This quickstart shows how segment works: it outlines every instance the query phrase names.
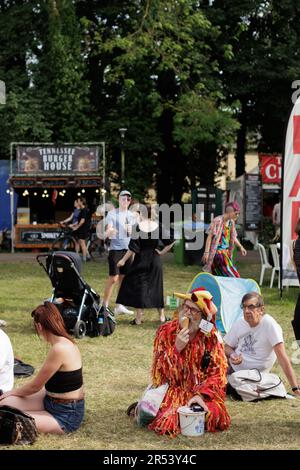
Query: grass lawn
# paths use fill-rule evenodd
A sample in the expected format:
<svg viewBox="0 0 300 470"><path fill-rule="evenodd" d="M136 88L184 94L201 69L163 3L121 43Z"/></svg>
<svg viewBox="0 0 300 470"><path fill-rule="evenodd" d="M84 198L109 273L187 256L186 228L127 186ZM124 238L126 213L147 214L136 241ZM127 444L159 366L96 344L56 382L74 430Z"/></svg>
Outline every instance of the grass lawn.
<svg viewBox="0 0 300 470"><path fill-rule="evenodd" d="M119 316L117 327L113 335L106 338L84 338L78 342L83 357L84 375L86 394L86 413L83 425L76 433L68 436L40 436L35 444L30 449L120 449L174 450L183 449L300 449L300 400L278 400L249 404L226 400L232 420L231 428L226 432L211 434L207 433L200 438L188 438L183 436L173 439L158 436L147 430L141 429L130 423L125 413L127 406L138 399L149 381L149 372L151 364L153 339L158 325L158 315L156 311L146 311L143 326L129 326L129 316ZM50 281L37 263L20 262L18 263L2 263L0 269L0 318L7 320L8 324L5 330L11 338L15 354L38 369L43 361L47 352L47 346L34 334L30 314L32 309L51 293ZM288 354L300 360L300 354L293 352L292 346L294 339L290 321L292 317L298 289L292 288L285 292L283 300L279 299L277 288L270 289L266 287L262 290L268 311L283 326ZM199 270L197 266L181 267L174 265L171 260L164 265L165 295L171 294L174 290L185 291L191 280ZM89 263L84 267L83 275L93 288L102 294L108 266L104 260L99 263ZM239 264L241 276L258 278L259 266L246 260ZM300 365L295 365L295 369L300 380ZM281 371L277 366L274 370L285 380ZM22 384L22 380L18 379L15 385Z"/></svg>

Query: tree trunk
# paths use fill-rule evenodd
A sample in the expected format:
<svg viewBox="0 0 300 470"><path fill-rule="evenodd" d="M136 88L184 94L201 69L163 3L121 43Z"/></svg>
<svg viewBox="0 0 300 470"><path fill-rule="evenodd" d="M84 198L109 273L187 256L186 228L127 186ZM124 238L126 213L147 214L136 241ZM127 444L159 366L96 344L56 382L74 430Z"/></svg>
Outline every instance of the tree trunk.
<svg viewBox="0 0 300 470"><path fill-rule="evenodd" d="M173 192L173 202L180 204L182 196L184 184L184 180L186 176L186 171L185 158L182 154L180 150L177 146L174 146L174 169Z"/></svg>
<svg viewBox="0 0 300 470"><path fill-rule="evenodd" d="M157 178L157 199L159 204L163 203L172 204L172 185L174 162L172 134L173 126L173 115L170 110L165 110L162 115L159 121L159 129L162 134L162 138L164 149L158 153L157 164L158 169Z"/></svg>
<svg viewBox="0 0 300 470"><path fill-rule="evenodd" d="M174 197L174 178L176 162L175 158L176 148L174 145L173 136L173 111L167 106L164 110L158 122L158 132L161 132L164 149L158 153L157 164L158 168L156 185L157 189L157 195L158 203L163 203L172 204ZM175 79L174 71L170 70L167 70L160 73L157 83L157 88L162 98L162 100L167 102L173 100L177 90Z"/></svg>
<svg viewBox="0 0 300 470"><path fill-rule="evenodd" d="M242 113L239 121L241 125L238 131L237 140L237 145L235 158L236 160L236 177L238 177L244 174L245 172L245 161L246 145L247 127L243 107L242 108Z"/></svg>

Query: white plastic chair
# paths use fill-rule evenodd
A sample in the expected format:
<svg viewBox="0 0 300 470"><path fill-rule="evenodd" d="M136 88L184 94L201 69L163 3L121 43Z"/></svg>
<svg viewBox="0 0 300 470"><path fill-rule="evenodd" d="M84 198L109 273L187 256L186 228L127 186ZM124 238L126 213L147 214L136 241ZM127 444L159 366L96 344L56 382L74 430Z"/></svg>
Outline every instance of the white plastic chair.
<svg viewBox="0 0 300 470"><path fill-rule="evenodd" d="M263 284L264 274L266 269L272 269L272 267L268 261L265 247L261 244L259 243L257 244L258 248L261 262L261 269L259 285L261 286Z"/></svg>
<svg viewBox="0 0 300 470"><path fill-rule="evenodd" d="M276 244L271 244L270 247L273 260L274 266L272 269L271 280L270 284L270 288L272 288L275 274L275 272L278 272L278 288L280 288L280 263L279 258L278 249Z"/></svg>

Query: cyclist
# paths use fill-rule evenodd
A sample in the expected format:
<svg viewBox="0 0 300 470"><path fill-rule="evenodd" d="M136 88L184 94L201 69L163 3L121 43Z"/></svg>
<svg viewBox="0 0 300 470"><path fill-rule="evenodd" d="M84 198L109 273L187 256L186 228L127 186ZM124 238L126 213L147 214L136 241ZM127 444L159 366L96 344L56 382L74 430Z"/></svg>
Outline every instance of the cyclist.
<svg viewBox="0 0 300 470"><path fill-rule="evenodd" d="M83 262L87 261L89 259L86 242L89 236L90 225L90 221L89 212L87 206L86 200L84 197L80 196L77 200L80 211L79 210L78 220L75 224L71 224L71 229L72 227L74 237L78 240L78 245L76 245L76 252L79 253L81 247Z"/></svg>
<svg viewBox="0 0 300 470"><path fill-rule="evenodd" d="M80 212L80 202L78 197L74 202L74 209L72 214L67 218L60 222L60 225L64 226L68 226L68 227L73 230L77 223L78 225L78 220ZM75 250L78 254L80 250L80 245L78 240L76 236L74 238Z"/></svg>
<svg viewBox="0 0 300 470"><path fill-rule="evenodd" d="M67 218L60 222L61 225L72 224L70 225L75 224L78 222L78 219L80 211L80 204L77 198L74 202L74 210L72 214Z"/></svg>

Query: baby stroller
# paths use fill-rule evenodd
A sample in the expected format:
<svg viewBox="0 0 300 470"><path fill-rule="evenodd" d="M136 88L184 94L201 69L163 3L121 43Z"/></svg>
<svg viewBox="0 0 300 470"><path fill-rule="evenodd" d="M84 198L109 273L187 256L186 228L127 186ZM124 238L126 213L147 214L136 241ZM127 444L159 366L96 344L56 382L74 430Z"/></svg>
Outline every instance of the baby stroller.
<svg viewBox="0 0 300 470"><path fill-rule="evenodd" d="M87 335L92 336L107 336L113 333L116 323L112 312L105 310L100 307L100 297L83 279L80 274L81 270L81 260L79 254L72 252L62 252L58 251L50 254L38 255L37 260L50 278L53 288L52 295L50 299L58 308L66 325L66 329L77 338L81 338Z"/></svg>

